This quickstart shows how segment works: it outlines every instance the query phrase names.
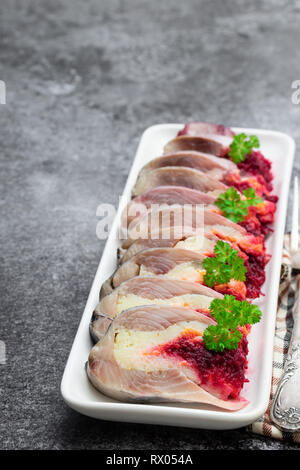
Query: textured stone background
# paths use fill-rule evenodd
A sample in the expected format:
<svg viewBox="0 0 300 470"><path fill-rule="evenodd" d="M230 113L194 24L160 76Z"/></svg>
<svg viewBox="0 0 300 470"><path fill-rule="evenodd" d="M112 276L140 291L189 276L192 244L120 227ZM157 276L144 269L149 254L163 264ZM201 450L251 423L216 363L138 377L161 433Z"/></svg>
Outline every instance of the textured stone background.
<svg viewBox="0 0 300 470"><path fill-rule="evenodd" d="M59 385L69 352L104 245L96 237L96 207L101 202L116 203L123 187L142 131L154 123L190 121L196 119L234 125L275 129L289 133L300 143L300 107L291 103L291 82L300 78L300 55L299 40L300 2L276 0L266 2L256 1L187 0L65 1L1 0L0 78L7 83L7 105L0 105L1 157L1 306L0 337L7 345L7 365L0 365L1 395L0 448L69 449L166 449L209 449L213 448L240 449L280 449L294 446L249 435L243 430L219 432L104 422L86 418L69 409L60 398ZM294 171L299 171L299 158L297 153Z"/></svg>

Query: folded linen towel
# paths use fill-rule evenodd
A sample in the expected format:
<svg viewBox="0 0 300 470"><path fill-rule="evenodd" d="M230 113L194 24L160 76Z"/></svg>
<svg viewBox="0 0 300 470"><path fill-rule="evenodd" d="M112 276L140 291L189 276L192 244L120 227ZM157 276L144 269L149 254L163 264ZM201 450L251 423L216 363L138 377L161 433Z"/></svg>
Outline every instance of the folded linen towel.
<svg viewBox="0 0 300 470"><path fill-rule="evenodd" d="M289 251L289 244L290 236L286 233L284 241L282 260L280 284L279 291L274 343L273 356L273 371L269 403L265 414L256 421L247 427L248 431L254 433L277 439L283 440L296 443L300 443L300 432L284 432L275 426L270 417L270 412L274 396L282 375L285 361L287 356L293 325L293 309L296 308L298 294L300 286L300 275L297 276L292 273L291 259Z"/></svg>

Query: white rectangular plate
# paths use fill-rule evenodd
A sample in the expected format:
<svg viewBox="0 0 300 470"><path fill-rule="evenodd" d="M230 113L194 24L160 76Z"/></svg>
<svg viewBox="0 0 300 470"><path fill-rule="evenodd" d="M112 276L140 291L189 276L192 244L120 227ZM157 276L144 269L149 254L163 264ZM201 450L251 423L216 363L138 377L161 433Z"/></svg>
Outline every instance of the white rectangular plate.
<svg viewBox="0 0 300 470"><path fill-rule="evenodd" d="M126 200L130 198L130 193L140 169L150 160L162 154L163 146L174 137L183 126L182 124L163 124L150 127L143 133L134 162L123 193L124 199L120 206L104 250L68 360L63 377L61 387L62 396L69 406L81 413L99 419L180 426L210 429L232 429L244 426L253 422L265 412L268 404L272 372L273 343L283 240L291 172L296 144L288 135L275 131L235 128L234 132L258 135L262 153L272 161L274 177L274 193L279 197L273 233L267 243L268 252L272 254L272 258L267 267L266 273L267 279L262 291L267 295L257 301L263 313L263 320L258 324L253 326L249 339L249 369L247 375L250 381L243 388L242 395L250 402L245 408L234 412L230 412L214 409L208 406L179 404L133 404L119 402L101 394L88 381L85 370L85 366L92 344L89 334L89 324L93 310L97 304L101 285L116 270L117 236L121 212Z"/></svg>

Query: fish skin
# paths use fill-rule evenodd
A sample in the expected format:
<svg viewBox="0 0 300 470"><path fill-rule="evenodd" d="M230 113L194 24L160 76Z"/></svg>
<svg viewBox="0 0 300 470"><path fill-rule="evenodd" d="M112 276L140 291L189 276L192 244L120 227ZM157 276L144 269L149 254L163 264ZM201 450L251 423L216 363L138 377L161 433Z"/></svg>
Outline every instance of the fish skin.
<svg viewBox="0 0 300 470"><path fill-rule="evenodd" d="M99 300L100 300L107 295L108 295L112 292L114 288L112 283L113 281L113 275L112 275L102 284L99 295Z"/></svg>
<svg viewBox="0 0 300 470"><path fill-rule="evenodd" d="M112 321L112 319L101 311L101 302L99 302L96 307L93 313L90 323L89 327L90 335L94 343L97 343L101 337L105 334Z"/></svg>
<svg viewBox="0 0 300 470"><path fill-rule="evenodd" d="M121 401L146 402L176 402L208 404L218 408L234 411L243 408L247 403L246 399L223 400L210 393L188 377L184 368L178 364L165 370L154 369L146 372L135 369L128 370L121 367L114 356L114 338L120 328L133 329L137 331L154 331L163 330L178 322L187 321L198 321L207 326L215 324L214 320L188 308L151 306L143 306L124 311L112 322L105 335L92 349L89 355L87 370L87 375L94 387L104 394Z"/></svg>

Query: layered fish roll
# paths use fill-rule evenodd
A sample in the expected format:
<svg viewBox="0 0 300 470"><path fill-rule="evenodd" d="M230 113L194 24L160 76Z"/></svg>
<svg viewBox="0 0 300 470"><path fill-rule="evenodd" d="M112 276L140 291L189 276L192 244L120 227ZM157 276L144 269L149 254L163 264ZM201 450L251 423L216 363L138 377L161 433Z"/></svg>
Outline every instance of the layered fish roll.
<svg viewBox="0 0 300 470"><path fill-rule="evenodd" d="M96 307L91 322L91 336L96 341L100 339L107 329L110 323L110 319L113 319L123 311L133 307L150 304L169 305L189 307L205 314L209 314L209 307L213 298L223 298L221 294L205 286L192 282L176 280L172 280L156 277L141 277L135 277L124 282L110 294L102 298Z"/></svg>
<svg viewBox="0 0 300 470"><path fill-rule="evenodd" d="M138 239L130 245L129 249L120 249L119 252L120 257L119 262L122 264L136 254L141 251L152 248L178 248L189 249L193 251L196 251L204 255L208 255L212 252L215 242L219 239L211 233L204 233L204 236L200 236L195 232L188 230L181 236L176 236L170 237L168 232L167 234L165 230L163 230L158 233L151 233L151 238L145 239Z"/></svg>
<svg viewBox="0 0 300 470"><path fill-rule="evenodd" d="M169 306L159 306L152 305L132 308L123 312L113 320L105 335L91 350L88 361L87 373L91 383L101 392L117 400L143 402L185 402L205 404L232 411L243 408L248 402L239 395L246 379L245 374L247 367L247 339L243 337L236 350L227 350L219 352L207 350L202 340L205 329L209 326L215 325L215 321L207 316L189 308Z"/></svg>
<svg viewBox="0 0 300 470"><path fill-rule="evenodd" d="M209 257L191 250L176 248L155 248L142 251L132 257L118 268L112 276L102 285L100 293L100 298L102 298L110 293L123 282L135 276L158 276L161 278L184 280L201 284L205 284L205 277L206 271L202 262ZM212 287L219 292L231 294L240 300L245 299L247 290L244 282L233 278L219 284L214 282Z"/></svg>

